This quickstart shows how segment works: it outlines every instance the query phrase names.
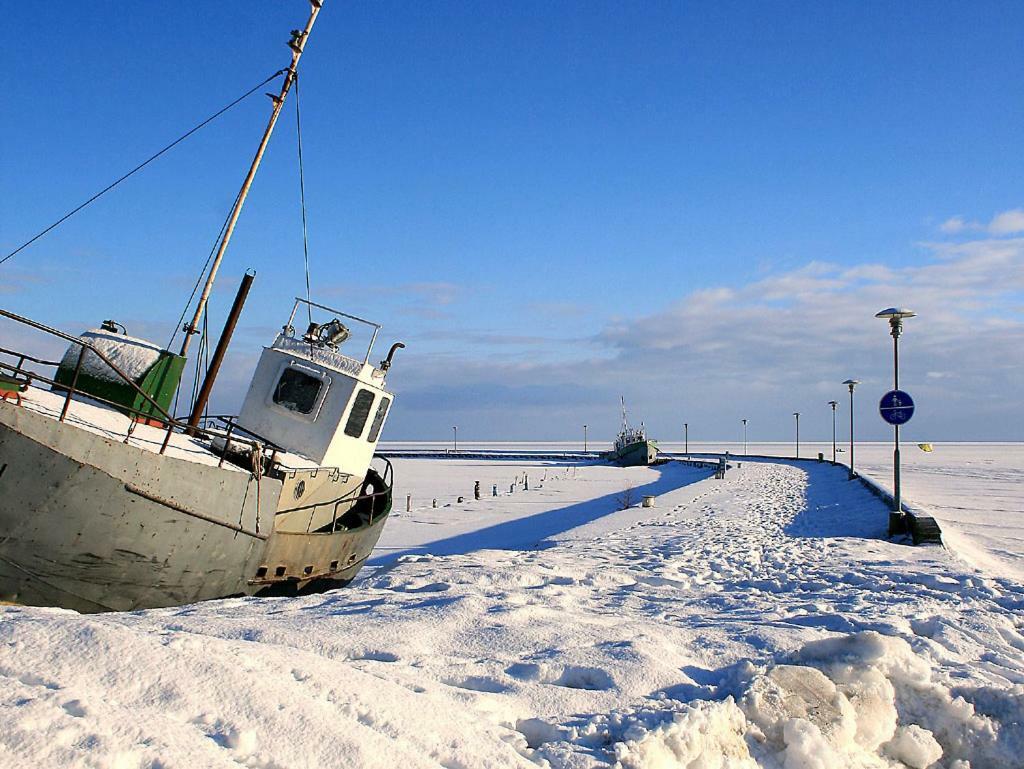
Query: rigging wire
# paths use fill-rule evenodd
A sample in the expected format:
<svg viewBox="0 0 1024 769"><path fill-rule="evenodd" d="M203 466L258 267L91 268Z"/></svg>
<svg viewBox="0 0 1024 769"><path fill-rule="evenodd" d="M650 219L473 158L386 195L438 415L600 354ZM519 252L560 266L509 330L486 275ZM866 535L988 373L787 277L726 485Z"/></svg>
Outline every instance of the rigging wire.
<svg viewBox="0 0 1024 769"><path fill-rule="evenodd" d="M208 371L209 365L209 350L208 327L207 320L208 314L204 313L203 320L203 327L196 352L196 357L189 409L189 415L193 412L199 393L203 379L204 365L204 357L205 359L205 370Z"/></svg>
<svg viewBox="0 0 1024 769"><path fill-rule="evenodd" d="M223 237L228 225L232 213L238 201L241 191L239 191L223 222L220 230L207 257L194 285L190 295L168 342L165 348L169 351L179 331L183 330L185 317L211 262Z"/></svg>
<svg viewBox="0 0 1024 769"><path fill-rule="evenodd" d="M177 145L244 100L274 79L287 71L283 69L276 72L204 120L97 193L73 209L5 256L0 261L0 266L28 246L54 229L71 217Z"/></svg>
<svg viewBox="0 0 1024 769"><path fill-rule="evenodd" d="M203 355L204 363L203 367L204 371L204 380L209 375L210 367L210 340L208 324L209 313L207 304L207 312L204 312L203 319L203 336L204 340ZM198 389L191 405L190 413L194 412L200 391ZM208 409L204 407L203 419L205 420L208 416ZM199 380L197 375L197 384ZM208 400L206 406L208 407Z"/></svg>
<svg viewBox="0 0 1024 769"><path fill-rule="evenodd" d="M308 322L312 325L311 308L310 276L307 229L307 219L304 186L304 173L302 145L299 80L297 70L294 79L295 94L298 162L303 241Z"/></svg>

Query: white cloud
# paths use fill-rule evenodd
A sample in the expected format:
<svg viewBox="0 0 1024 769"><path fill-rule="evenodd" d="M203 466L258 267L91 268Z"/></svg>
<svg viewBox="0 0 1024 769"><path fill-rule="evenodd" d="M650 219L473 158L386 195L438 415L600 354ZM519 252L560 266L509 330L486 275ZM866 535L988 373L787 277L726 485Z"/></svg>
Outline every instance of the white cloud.
<svg viewBox="0 0 1024 769"><path fill-rule="evenodd" d="M1024 209L1012 209L997 214L991 221L988 226L988 230L991 234L998 235L1007 235L1022 232L1024 232Z"/></svg>
<svg viewBox="0 0 1024 769"><path fill-rule="evenodd" d="M624 393L636 414L667 441L683 413L709 437L727 436L740 415L756 421L766 438L786 433L788 414L797 409L808 413L808 432L828 429L825 393L846 394L839 383L850 377L861 379L865 412L891 380L891 342L886 325L872 316L881 308L897 304L912 307L919 316L907 321L901 343L903 382L922 404L908 436L1021 439L1004 414L1017 414L1019 392L1024 391L1024 320L1019 311L1024 295L1024 238L989 238L965 242L929 244L931 258L917 266L891 267L868 263L852 267L815 263L731 287L705 289L681 296L670 308L644 316L610 319L589 346L569 358L529 357L505 364L500 360L481 361L457 352L442 368L409 355L411 399L422 405L415 421L432 419L439 403L446 416L471 399L490 405L491 390L517 402L507 410L482 405L464 420L485 420L495 437L558 438L568 434L575 422L597 424L605 413L613 430L615 400ZM884 437L884 426L879 420L865 419L864 439ZM816 405L822 405L820 425L815 424Z"/></svg>
<svg viewBox="0 0 1024 769"><path fill-rule="evenodd" d="M959 214L949 218L939 225L939 230L946 234L958 234L975 231L983 231L995 236L1003 236L1024 232L1024 209L1017 208L1005 211L996 214L986 226L976 220L969 220Z"/></svg>
<svg viewBox="0 0 1024 769"><path fill-rule="evenodd" d="M955 234L961 232L969 227L971 225L961 216L955 216L948 219L940 225L940 230L945 233L950 234Z"/></svg>

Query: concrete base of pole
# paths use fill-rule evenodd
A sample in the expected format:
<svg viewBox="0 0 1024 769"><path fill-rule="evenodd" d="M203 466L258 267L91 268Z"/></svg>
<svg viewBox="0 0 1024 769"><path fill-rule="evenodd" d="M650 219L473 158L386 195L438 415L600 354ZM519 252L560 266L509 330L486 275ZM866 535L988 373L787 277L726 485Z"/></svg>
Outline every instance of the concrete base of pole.
<svg viewBox="0 0 1024 769"><path fill-rule="evenodd" d="M903 512L891 511L889 514L888 535L892 536L905 534L909 533L907 517Z"/></svg>

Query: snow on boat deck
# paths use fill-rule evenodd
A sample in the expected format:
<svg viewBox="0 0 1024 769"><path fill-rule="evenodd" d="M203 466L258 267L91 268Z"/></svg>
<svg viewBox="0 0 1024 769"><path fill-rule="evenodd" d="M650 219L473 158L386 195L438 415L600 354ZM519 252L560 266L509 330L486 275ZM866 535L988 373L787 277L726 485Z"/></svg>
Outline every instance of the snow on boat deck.
<svg viewBox="0 0 1024 769"><path fill-rule="evenodd" d="M56 609L0 608L0 766L468 767L928 767L1020 767L1024 734L1024 585L1009 577L969 569L941 548L910 548L878 539L887 525L885 507L839 467L748 462L719 481L694 467L620 468L535 461L499 463L398 459L399 502L412 493L413 511L399 510L386 529L377 561L350 589L295 599L236 599L130 614L81 616ZM617 510L622 493L655 490L656 507ZM470 499L475 479L504 493L446 507L458 493ZM530 488L507 489L521 473L529 474Z"/></svg>
<svg viewBox="0 0 1024 769"><path fill-rule="evenodd" d="M65 422L74 427L88 431L119 442L124 442L127 436L127 444L158 454L167 435L167 429L136 423L129 435L133 420L123 413L82 396L76 396L71 401ZM208 445L181 432L172 432L164 455L239 472L249 472L228 462L221 463L220 457L209 450ZM22 396L22 407L58 420L65 403L66 394L31 386ZM286 469L300 469L317 467L316 463L298 455L281 451L276 456L278 463Z"/></svg>

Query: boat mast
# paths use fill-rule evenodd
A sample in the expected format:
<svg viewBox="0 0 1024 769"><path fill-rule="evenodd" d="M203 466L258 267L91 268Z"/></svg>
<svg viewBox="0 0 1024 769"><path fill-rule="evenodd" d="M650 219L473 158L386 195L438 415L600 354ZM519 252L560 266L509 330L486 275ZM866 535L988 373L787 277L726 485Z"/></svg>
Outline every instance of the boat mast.
<svg viewBox="0 0 1024 769"><path fill-rule="evenodd" d="M622 412L622 424L623 422L622 431L624 433L627 431L628 427L627 423L626 410L624 402L624 396L620 395L620 399Z"/></svg>
<svg viewBox="0 0 1024 769"><path fill-rule="evenodd" d="M179 355L185 356L193 335L198 333L199 324L205 310L209 296L221 262L229 243L246 198L286 98L296 77L297 66L310 32L321 9L324 0L310 0L311 6L310 15L303 30L293 30L291 39L288 44L292 52L291 64L283 72L285 77L278 95L269 94L273 102L273 107L269 121L235 203L222 238L191 322L184 328L185 334Z"/></svg>

